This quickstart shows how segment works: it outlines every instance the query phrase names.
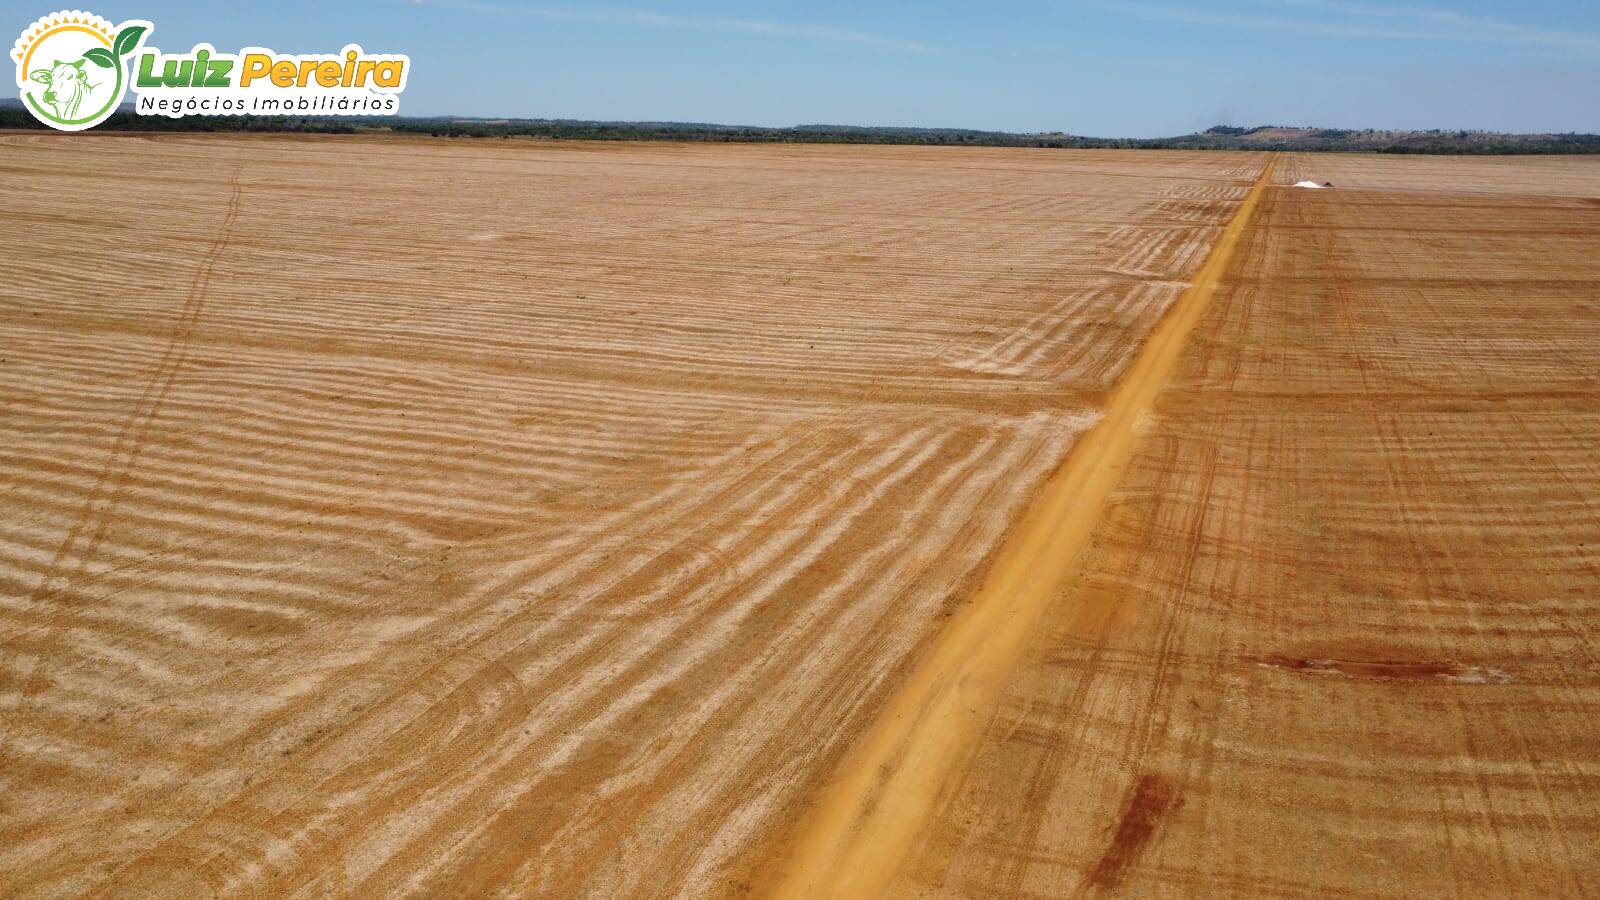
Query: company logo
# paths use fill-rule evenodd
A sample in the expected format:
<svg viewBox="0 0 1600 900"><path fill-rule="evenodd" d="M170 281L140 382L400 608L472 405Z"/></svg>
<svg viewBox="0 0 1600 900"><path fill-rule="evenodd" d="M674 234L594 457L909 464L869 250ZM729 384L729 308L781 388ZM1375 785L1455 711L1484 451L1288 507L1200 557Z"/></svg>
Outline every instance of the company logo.
<svg viewBox="0 0 1600 900"><path fill-rule="evenodd" d="M17 65L17 85L24 104L38 120L59 130L75 131L92 127L107 118L121 102L127 89L125 60L139 48L152 25L149 21L131 20L117 26L91 13L70 9L39 18L19 36L11 53Z"/></svg>
<svg viewBox="0 0 1600 900"><path fill-rule="evenodd" d="M266 48L246 47L235 53L219 52L211 43L199 43L186 53L167 54L143 44L154 27L150 21L131 20L116 26L90 13L71 9L42 17L22 33L13 49L19 90L29 111L44 124L63 130L82 130L103 122L120 104L130 87L137 98L133 111L141 115L396 115L409 72L409 58L402 54L369 54L356 44L348 44L335 54L280 54Z"/></svg>

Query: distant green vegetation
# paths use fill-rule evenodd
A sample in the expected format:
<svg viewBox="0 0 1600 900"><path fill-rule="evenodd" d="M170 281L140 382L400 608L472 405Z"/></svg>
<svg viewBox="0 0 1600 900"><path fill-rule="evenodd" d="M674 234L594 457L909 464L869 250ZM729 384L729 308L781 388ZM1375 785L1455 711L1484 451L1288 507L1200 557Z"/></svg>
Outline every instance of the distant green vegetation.
<svg viewBox="0 0 1600 900"><path fill-rule="evenodd" d="M113 114L98 130L209 132L366 133L381 132L453 138L538 139L638 141L943 145L1097 149L1165 149L1327 151L1356 151L1407 154L1600 154L1600 134L1553 134L1519 135L1469 131L1391 131L1305 128L1216 126L1200 133L1167 138L1141 139L1084 137L1062 133L1014 133L965 129L808 125L780 128L690 123L512 119L497 120L451 117L188 117L140 116L124 110ZM44 128L12 100L0 103L0 128Z"/></svg>
<svg viewBox="0 0 1600 900"><path fill-rule="evenodd" d="M1194 139L1211 148L1319 151L1356 151L1407 154L1584 154L1600 153L1600 134L1513 134L1465 130L1400 130L1299 128L1286 126L1259 126L1251 128L1216 126L1199 135L1172 139L1184 146L1194 146Z"/></svg>

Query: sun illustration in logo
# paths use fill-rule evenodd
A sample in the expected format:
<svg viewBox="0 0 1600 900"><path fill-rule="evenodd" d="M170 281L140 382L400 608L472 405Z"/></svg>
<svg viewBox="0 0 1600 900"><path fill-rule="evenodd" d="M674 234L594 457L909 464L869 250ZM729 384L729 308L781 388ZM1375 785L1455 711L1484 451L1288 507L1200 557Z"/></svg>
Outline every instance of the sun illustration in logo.
<svg viewBox="0 0 1600 900"><path fill-rule="evenodd" d="M92 13L67 9L40 18L20 34L11 53L17 67L17 85L24 103L36 119L56 129L74 131L93 127L113 113L127 91L127 61L153 27L149 21L131 20L116 26Z"/></svg>

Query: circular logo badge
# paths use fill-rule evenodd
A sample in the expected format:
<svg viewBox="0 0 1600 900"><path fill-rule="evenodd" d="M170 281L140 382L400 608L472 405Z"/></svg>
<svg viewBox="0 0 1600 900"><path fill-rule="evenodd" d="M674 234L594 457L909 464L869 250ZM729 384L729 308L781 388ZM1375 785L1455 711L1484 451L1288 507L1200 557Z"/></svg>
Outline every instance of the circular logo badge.
<svg viewBox="0 0 1600 900"><path fill-rule="evenodd" d="M103 121L114 112L126 93L128 62L153 26L148 21L132 20L117 26L92 13L69 9L39 18L18 37L12 53L16 66L17 86L24 105L36 119L53 128L68 131L85 130Z"/></svg>

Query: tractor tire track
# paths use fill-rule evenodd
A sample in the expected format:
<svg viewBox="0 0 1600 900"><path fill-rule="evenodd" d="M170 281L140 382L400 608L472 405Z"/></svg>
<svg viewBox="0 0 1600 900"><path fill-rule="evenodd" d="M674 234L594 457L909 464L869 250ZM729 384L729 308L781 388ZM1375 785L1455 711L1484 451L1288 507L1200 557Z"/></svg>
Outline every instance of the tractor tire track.
<svg viewBox="0 0 1600 900"><path fill-rule="evenodd" d="M230 192L216 238L210 243L194 272L165 350L116 438L82 512L56 550L43 578L28 598L33 605L67 597L66 607L55 611L38 628L48 629L37 652L38 659L22 686L17 702L18 707L39 690L45 659L60 633L60 619L70 613L70 592L80 584L106 534L114 513L172 388L189 355L191 342L205 307L216 264L229 245L242 201L242 163L235 163L229 182ZM25 630L11 639L11 653L30 636Z"/></svg>

